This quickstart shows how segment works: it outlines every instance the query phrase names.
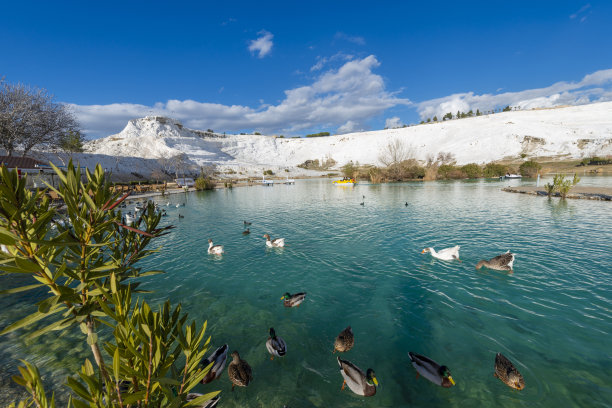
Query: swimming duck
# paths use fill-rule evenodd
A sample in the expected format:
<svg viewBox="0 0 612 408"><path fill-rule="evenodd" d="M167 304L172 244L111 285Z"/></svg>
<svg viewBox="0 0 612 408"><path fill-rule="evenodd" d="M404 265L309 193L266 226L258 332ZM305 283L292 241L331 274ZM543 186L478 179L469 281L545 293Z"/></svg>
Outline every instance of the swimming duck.
<svg viewBox="0 0 612 408"><path fill-rule="evenodd" d="M250 234L250 229L248 228L242 232L243 235L247 235Z"/></svg>
<svg viewBox="0 0 612 408"><path fill-rule="evenodd" d="M506 253L497 256L489 260L481 260L476 264L476 269L481 269L482 265L490 269L499 270L503 270L512 271L515 255L508 250Z"/></svg>
<svg viewBox="0 0 612 408"><path fill-rule="evenodd" d="M208 253L211 254L220 255L224 253L223 246L221 245L213 245L213 243L212 239L208 239L209 245L208 249Z"/></svg>
<svg viewBox="0 0 612 408"><path fill-rule="evenodd" d="M197 405L197 408L212 408L216 407L220 399L220 396L215 396L214 398L204 401L201 405ZM197 398L204 396L206 394L194 393L189 393L186 398L186 401L191 401L196 399Z"/></svg>
<svg viewBox="0 0 612 408"><path fill-rule="evenodd" d="M417 371L417 379L419 374L430 381L445 388L449 388L455 384L453 379L447 366L443 365L441 366L434 361L424 356L415 353L409 352L409 356L413 365Z"/></svg>
<svg viewBox="0 0 612 408"><path fill-rule="evenodd" d="M266 347L268 351L271 355L271 360L273 360L275 356L282 357L286 355L287 347L285 341L280 337L276 335L274 328L270 328L269 332L270 336L266 342Z"/></svg>
<svg viewBox="0 0 612 408"><path fill-rule="evenodd" d="M266 238L266 246L269 247L284 247L285 245L285 239L283 238L279 238L272 240L271 239L269 235L270 234L266 234L262 237Z"/></svg>
<svg viewBox="0 0 612 408"><path fill-rule="evenodd" d="M202 384L207 384L215 379L219 378L225 367L227 361L228 345L226 344L216 349L210 356L203 359L200 364L205 368L212 363L210 370L205 377L201 381Z"/></svg>
<svg viewBox="0 0 612 408"><path fill-rule="evenodd" d="M245 226L249 226L253 223L250 222L247 222L245 219L243 222Z"/></svg>
<svg viewBox="0 0 612 408"><path fill-rule="evenodd" d="M495 360L495 369L494 376L498 378L507 385L511 388L515 389L520 390L524 389L525 385L524 379L520 373L515 367L510 360L500 353L497 353Z"/></svg>
<svg viewBox="0 0 612 408"><path fill-rule="evenodd" d="M234 351L231 355L233 360L228 367L228 375L232 383L232 391L235 385L245 387L252 381L252 370L249 364L244 360L240 359L238 351Z"/></svg>
<svg viewBox="0 0 612 408"><path fill-rule="evenodd" d="M338 356L337 360L340 367L340 372L343 376L344 380L341 390L344 390L346 384L349 388L349 389L355 393L362 396L372 396L376 394L376 387L379 385L373 369L368 368L366 374L359 368L352 363L346 360L342 360Z"/></svg>
<svg viewBox="0 0 612 408"><path fill-rule="evenodd" d="M350 326L348 326L339 334L335 340L334 345L334 349L333 353L337 352L345 352L350 350L354 345L354 335Z"/></svg>
<svg viewBox="0 0 612 408"><path fill-rule="evenodd" d="M281 300L284 300L284 306L287 307L299 307L302 302L304 301L306 294L306 292L302 292L298 293L292 295L287 292L281 297Z"/></svg>
<svg viewBox="0 0 612 408"><path fill-rule="evenodd" d="M460 246L456 246L452 247L443 249L437 252L434 248L430 247L423 249L421 253L430 253L432 257L442 260L458 260L460 263L461 261L459 258L459 252Z"/></svg>

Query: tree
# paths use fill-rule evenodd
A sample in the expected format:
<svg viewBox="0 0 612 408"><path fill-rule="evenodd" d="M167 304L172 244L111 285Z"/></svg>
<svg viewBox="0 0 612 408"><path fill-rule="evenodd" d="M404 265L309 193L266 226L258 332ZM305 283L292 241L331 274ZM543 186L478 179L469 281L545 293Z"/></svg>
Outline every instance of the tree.
<svg viewBox="0 0 612 408"><path fill-rule="evenodd" d="M94 364L86 358L80 371L67 378L67 385L71 392L71 407L160 406L187 406L187 395L204 377L209 369L198 364L206 353L210 340L204 341L205 323L199 329L194 322L188 324L180 305L172 308L168 301L155 311L144 301L132 299L142 277L162 272L156 271L142 272L137 263L156 250L147 249L153 240L167 233L171 227L157 228L161 216L151 203L131 227L123 224L121 211L115 211L128 195L114 194L100 165L82 181L81 172L70 162L66 172L53 167L61 182L59 189L55 191L65 203L65 224L53 222L58 215L43 190L30 191L26 187L27 177L20 178L16 172L0 166L0 239L6 250L0 253L3 274L18 274L23 279L30 279L33 284L2 290L3 295L18 293L44 287L36 312L5 327L0 336L42 321L47 325L25 334L29 340L51 332L63 334L78 327L91 350ZM31 397L17 406L55 407L54 400L46 395L37 368L25 361L14 381L26 388ZM102 323L109 328L103 344L97 335ZM197 398L200 403L213 397L215 392Z"/></svg>
<svg viewBox="0 0 612 408"><path fill-rule="evenodd" d="M434 122L437 122L438 120L437 116L434 116L433 119Z"/></svg>
<svg viewBox="0 0 612 408"><path fill-rule="evenodd" d="M61 144L63 136L71 132L77 132L78 124L72 113L66 105L55 102L53 96L43 89L31 88L21 84L12 85L0 80L0 146L6 150L8 156L12 156L15 151L22 150L24 156L36 146L56 147Z"/></svg>
<svg viewBox="0 0 612 408"><path fill-rule="evenodd" d="M480 116L483 114L478 110L480 109L477 109L476 114L476 116Z"/></svg>
<svg viewBox="0 0 612 408"><path fill-rule="evenodd" d="M402 177L402 163L413 157L413 149L405 145L403 141L399 139L393 139L382 150L379 155L379 161L388 168L390 176L395 180L400 180Z"/></svg>
<svg viewBox="0 0 612 408"><path fill-rule="evenodd" d="M59 148L64 151L68 153L78 153L83 152L83 146L84 138L80 131L76 130L70 130L64 134L59 137Z"/></svg>

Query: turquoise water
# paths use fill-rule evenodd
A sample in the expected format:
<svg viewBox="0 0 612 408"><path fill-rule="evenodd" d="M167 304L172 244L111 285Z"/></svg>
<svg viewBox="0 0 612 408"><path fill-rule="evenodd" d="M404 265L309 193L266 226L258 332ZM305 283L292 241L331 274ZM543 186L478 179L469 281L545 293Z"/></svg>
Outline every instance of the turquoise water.
<svg viewBox="0 0 612 408"><path fill-rule="evenodd" d="M527 407L609 407L612 403L612 216L611 202L551 199L501 192L500 186L532 182L434 182L338 187L325 180L298 180L295 186L253 187L172 196L158 202L187 203L183 208L168 207L169 216L162 221L178 227L160 241L164 248L142 266L166 270L166 274L151 278L143 286L156 292L146 297L153 303L164 301L180 302L193 319L207 322L214 347L227 343L253 366L254 382L233 392L227 375L199 391L222 389L221 407L470 407L474 406ZM0 338L0 364L14 366L16 358L28 357L40 363L49 381L66 377L53 361L76 362L86 349L69 350L55 339L46 338L34 345L24 345L16 336ZM340 390L342 379L332 351L335 336L349 324L355 333L355 347L341 356L364 369L373 368L381 385L375 397L365 398ZM406 352L421 353L449 367L457 385L446 390L416 376ZM505 354L525 377L526 389L516 392L492 376L496 352ZM516 254L514 274L473 268L480 258L485 260L508 250ZM270 326L288 343L288 356L270 361L265 345ZM443 248L460 244L462 263L438 261L420 252L425 247ZM2 327L27 309L22 298L0 298ZM306 301L298 308L283 308L280 298L285 292L307 291ZM263 233L286 238L287 248L270 250L266 248ZM207 238L226 247L223 258L207 255ZM585 179L580 184L612 184L608 178ZM243 219L252 222L250 235L242 236Z"/></svg>

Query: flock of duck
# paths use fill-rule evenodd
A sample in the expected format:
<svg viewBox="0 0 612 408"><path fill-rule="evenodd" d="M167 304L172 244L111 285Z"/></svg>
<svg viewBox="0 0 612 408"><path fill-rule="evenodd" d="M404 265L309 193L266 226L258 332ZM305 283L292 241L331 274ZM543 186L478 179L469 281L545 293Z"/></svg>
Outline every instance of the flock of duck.
<svg viewBox="0 0 612 408"><path fill-rule="evenodd" d="M347 386L355 394L366 397L374 396L379 385L373 368L368 368L365 372L350 361L337 357L337 361L343 378L342 391ZM449 388L456 384L447 365L441 365L432 359L410 351L408 355L417 377L421 376L439 386ZM512 389L521 390L526 386L523 377L510 360L500 353L496 354L494 366L494 375ZM238 351L231 352L232 360L228 366L228 376L232 384L232 392L235 386L247 387L253 378L252 367L241 358ZM202 368L210 367L210 371L202 381L203 385L220 377L226 365L229 348L226 344L217 349L209 356L201 361ZM488 260L482 260L477 263L476 270L484 267L497 270L512 271L515 255L509 251ZM276 334L274 328L270 328L266 348L272 359L285 356L287 352L287 344L284 339ZM349 325L335 338L333 353L343 353L352 349L355 343L355 337ZM424 248L421 253L429 253L432 257L446 261L462 261L459 257L460 245L436 251L433 247ZM285 293L281 298L285 307L299 307L307 297L304 291L296 294ZM285 246L285 238L272 239L269 235L265 234L267 248L281 248ZM224 254L223 245L216 245L209 239L208 254L220 256ZM214 408L220 400L218 396L204 403L203 408ZM251 222L244 221L244 235L249 235ZM194 393L189 395L190 400L203 394Z"/></svg>

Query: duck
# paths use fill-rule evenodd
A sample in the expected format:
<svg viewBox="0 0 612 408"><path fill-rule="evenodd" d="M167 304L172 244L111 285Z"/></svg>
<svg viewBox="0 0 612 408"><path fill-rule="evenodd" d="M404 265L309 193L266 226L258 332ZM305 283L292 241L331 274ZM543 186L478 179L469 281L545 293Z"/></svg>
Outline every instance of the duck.
<svg viewBox="0 0 612 408"><path fill-rule="evenodd" d="M270 238L269 234L266 234L262 237L266 238L266 246L269 247L275 247L280 248L285 246L285 239L283 238L277 238L273 240Z"/></svg>
<svg viewBox="0 0 612 408"><path fill-rule="evenodd" d="M422 250L422 254L426 253L430 253L432 257L442 260L456 260L460 262L459 256L459 252L460 246L459 245L452 247L443 249L438 252L433 248L429 247Z"/></svg>
<svg viewBox="0 0 612 408"><path fill-rule="evenodd" d="M253 378L252 374L252 370L249 364L244 360L240 359L239 351L234 351L231 355L233 360L228 367L228 376L232 383L232 392L235 386L240 386L245 387L249 385Z"/></svg>
<svg viewBox="0 0 612 408"><path fill-rule="evenodd" d="M247 235L250 234L250 230L249 228L245 228L247 229L242 232L243 235Z"/></svg>
<svg viewBox="0 0 612 408"><path fill-rule="evenodd" d="M373 369L368 368L365 374L361 369L350 362L346 360L343 360L337 357L338 363L340 367L340 372L344 379L341 390L344 390L346 384L355 394L368 397L376 394L376 387L379 385Z"/></svg>
<svg viewBox="0 0 612 408"><path fill-rule="evenodd" d="M406 201L405 203L405 207L408 207L408 203Z"/></svg>
<svg viewBox="0 0 612 408"><path fill-rule="evenodd" d="M253 224L250 222L246 222L248 221L244 220L243 223L245 226L249 226Z"/></svg>
<svg viewBox="0 0 612 408"><path fill-rule="evenodd" d="M210 399L207 400L196 406L198 408L212 408L216 407L220 399L220 396L215 396L214 398ZM188 393L186 397L186 402L192 401L205 395L206 394L196 393Z"/></svg>
<svg viewBox="0 0 612 408"><path fill-rule="evenodd" d="M306 292L294 293L296 294L291 295L290 293L286 292L281 298L281 300L284 300L284 306L287 307L299 307L301 303L305 300L306 294Z"/></svg>
<svg viewBox="0 0 612 408"><path fill-rule="evenodd" d="M178 214L179 219L185 218L184 217L184 215Z"/></svg>
<svg viewBox="0 0 612 408"><path fill-rule="evenodd" d="M345 352L350 350L354 345L354 334L350 325L341 332L339 334L336 338L334 344L334 349L333 353L337 352Z"/></svg>
<svg viewBox="0 0 612 408"><path fill-rule="evenodd" d="M447 366L443 365L442 366L427 357L409 351L409 356L413 365L417 371L417 379L420 373L420 375L437 385L447 388L449 388L455 385L455 383Z"/></svg>
<svg viewBox="0 0 612 408"><path fill-rule="evenodd" d="M513 389L520 390L524 389L525 385L523 377L520 373L515 367L510 360L500 353L497 352L495 360L495 371L493 375L498 378L508 386Z"/></svg>
<svg viewBox="0 0 612 408"><path fill-rule="evenodd" d="M212 364L210 370L207 374L200 383L205 384L209 383L218 378L219 378L225 367L227 360L228 349L228 345L226 344L216 349L211 355L201 360L200 365L205 368Z"/></svg>
<svg viewBox="0 0 612 408"><path fill-rule="evenodd" d="M270 336L266 342L266 347L268 351L271 355L271 360L273 360L275 356L281 357L285 356L287 350L287 346L284 340L280 337L276 335L274 328L270 328L269 331Z"/></svg>
<svg viewBox="0 0 612 408"><path fill-rule="evenodd" d="M209 244L208 251L209 254L220 255L224 253L224 250L222 245L213 245L213 243L212 239L208 239Z"/></svg>
<svg viewBox="0 0 612 408"><path fill-rule="evenodd" d="M513 269L513 263L515 259L515 255L508 250L506 253L497 256L488 260L481 260L476 264L476 269L480 269L484 266L490 269L512 271Z"/></svg>

